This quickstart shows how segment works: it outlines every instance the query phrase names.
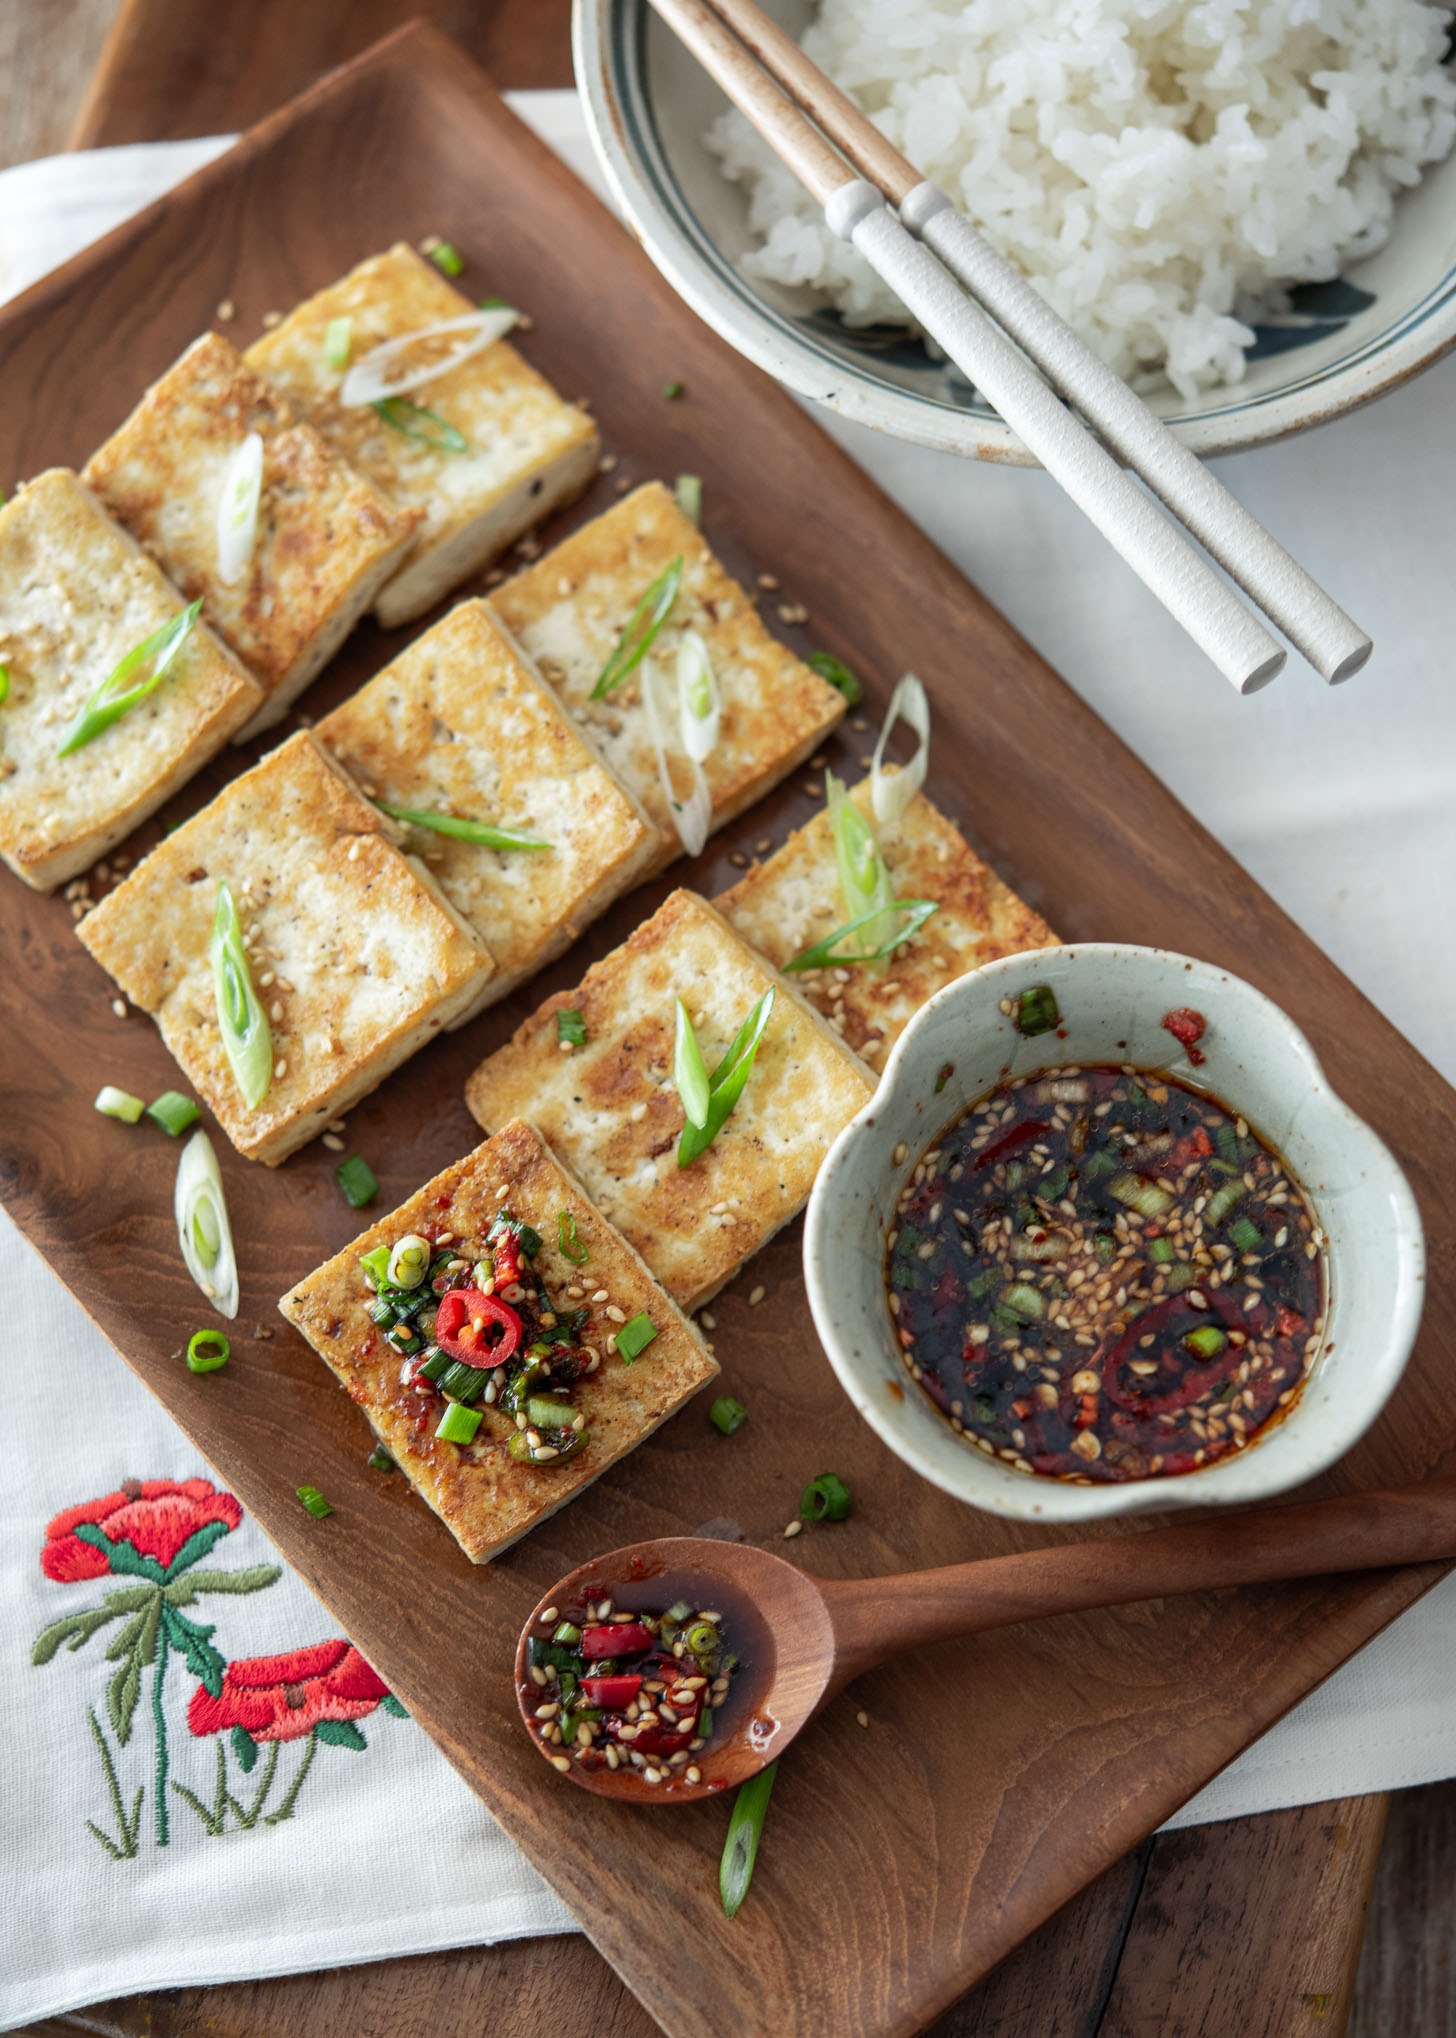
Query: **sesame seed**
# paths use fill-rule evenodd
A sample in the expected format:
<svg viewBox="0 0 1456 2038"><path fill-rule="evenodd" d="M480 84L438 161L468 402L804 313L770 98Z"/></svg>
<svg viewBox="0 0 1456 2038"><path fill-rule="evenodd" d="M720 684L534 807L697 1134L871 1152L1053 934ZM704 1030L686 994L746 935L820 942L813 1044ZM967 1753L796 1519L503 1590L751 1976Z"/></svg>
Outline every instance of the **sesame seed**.
<svg viewBox="0 0 1456 2038"><path fill-rule="evenodd" d="M799 1519L794 1519L787 1524L783 1531L783 1539L787 1540L792 1539L801 1533L803 1524Z"/></svg>
<svg viewBox="0 0 1456 2038"><path fill-rule="evenodd" d="M562 1773L569 1773L571 1766L571 1762L569 1758L563 1755L555 1755L550 1758L553 1767Z"/></svg>
<svg viewBox="0 0 1456 2038"><path fill-rule="evenodd" d="M560 1617L559 1608L553 1605L545 1609L538 1617L542 1625L551 1625L557 1622Z"/></svg>
<svg viewBox="0 0 1456 2038"><path fill-rule="evenodd" d="M766 1291L764 1285L757 1285L750 1293L748 1300L750 1307L756 1307L765 1299Z"/></svg>
<svg viewBox="0 0 1456 2038"><path fill-rule="evenodd" d="M870 1723L869 1716L866 1711L860 1710L856 1714L857 1723L863 1728L868 1728Z"/></svg>
<svg viewBox="0 0 1456 2038"><path fill-rule="evenodd" d="M128 1011L124 1000L119 997L111 1000L111 1010L116 1017L125 1019Z"/></svg>
<svg viewBox="0 0 1456 2038"><path fill-rule="evenodd" d="M322 1136L321 1144L327 1149L334 1152L341 1152L345 1150L345 1142L335 1134L327 1133Z"/></svg>

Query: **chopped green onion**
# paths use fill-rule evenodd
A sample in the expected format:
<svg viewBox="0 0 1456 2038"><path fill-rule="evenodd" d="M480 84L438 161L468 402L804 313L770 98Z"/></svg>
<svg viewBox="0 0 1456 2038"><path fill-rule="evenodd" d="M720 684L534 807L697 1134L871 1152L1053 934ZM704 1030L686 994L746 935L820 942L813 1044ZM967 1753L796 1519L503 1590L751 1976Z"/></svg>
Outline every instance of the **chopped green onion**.
<svg viewBox="0 0 1456 2038"><path fill-rule="evenodd" d="M189 1370L198 1374L210 1373L226 1366L230 1353L230 1343L227 1337L218 1330L202 1329L193 1333L189 1341L186 1357Z"/></svg>
<svg viewBox="0 0 1456 2038"><path fill-rule="evenodd" d="M434 1434L437 1439L463 1445L473 1440L482 1420L482 1412L458 1402L452 1402L447 1407Z"/></svg>
<svg viewBox="0 0 1456 2038"><path fill-rule="evenodd" d="M527 1398L525 1409L529 1426L537 1429L558 1430L572 1428L577 1412L571 1403L545 1395L532 1395Z"/></svg>
<svg viewBox="0 0 1456 2038"><path fill-rule="evenodd" d="M800 1502L800 1518L806 1521L841 1521L848 1518L852 1510L852 1500L848 1489L838 1477L832 1473L817 1476L805 1489Z"/></svg>
<svg viewBox="0 0 1456 2038"><path fill-rule="evenodd" d="M404 436L421 441L436 450L459 453L468 451L468 442L458 429L436 413L399 394L374 401L371 406L384 422Z"/></svg>
<svg viewBox="0 0 1456 2038"><path fill-rule="evenodd" d="M778 1764L774 1761L740 1787L736 1795L720 1866L720 1896L725 1915L731 1919L737 1914L748 1892L752 1878L759 1844Z"/></svg>
<svg viewBox="0 0 1456 2038"><path fill-rule="evenodd" d="M893 883L879 846L874 827L833 772L826 772L826 797L841 897L851 923L864 929L862 947L854 959L869 959L895 932L888 912L895 902Z"/></svg>
<svg viewBox="0 0 1456 2038"><path fill-rule="evenodd" d="M388 1473L396 1469L396 1462L383 1445L376 1445L365 1462L369 1468Z"/></svg>
<svg viewBox="0 0 1456 2038"><path fill-rule="evenodd" d="M264 470L264 447L261 435L256 430L248 432L226 462L219 487L216 514L216 570L219 583L232 586L243 578L251 562L256 546Z"/></svg>
<svg viewBox="0 0 1456 2038"><path fill-rule="evenodd" d="M350 1207L357 1209L366 1206L378 1193L379 1183L372 1169L360 1156L354 1155L340 1163L334 1170L336 1182Z"/></svg>
<svg viewBox="0 0 1456 2038"><path fill-rule="evenodd" d="M701 477L695 474L685 473L677 477L675 492L678 508L687 519L696 525L701 526L702 516L703 488Z"/></svg>
<svg viewBox="0 0 1456 2038"><path fill-rule="evenodd" d="M678 1600L668 1610L665 1619L674 1623L678 1624L687 1619L693 1610L689 1602L685 1600Z"/></svg>
<svg viewBox="0 0 1456 2038"><path fill-rule="evenodd" d="M388 1285L388 1268L391 1249L387 1246L381 1245L364 1254L358 1256L359 1264L364 1268L372 1286L376 1291L383 1286Z"/></svg>
<svg viewBox="0 0 1456 2038"><path fill-rule="evenodd" d="M224 1050L237 1086L248 1108L256 1110L267 1096L273 1076L272 1038L268 1019L254 988L237 908L230 888L225 881L219 883L210 944L210 958L219 1027Z"/></svg>
<svg viewBox="0 0 1456 2038"><path fill-rule="evenodd" d="M1147 1219L1159 1218L1170 1208L1175 1199L1172 1193L1137 1176L1125 1172L1114 1176L1107 1185L1108 1194L1127 1207Z"/></svg>
<svg viewBox="0 0 1456 2038"><path fill-rule="evenodd" d="M98 1093L93 1107L102 1114L129 1124L137 1124L145 1107L142 1099L111 1085L104 1085Z"/></svg>
<svg viewBox="0 0 1456 2038"><path fill-rule="evenodd" d="M398 335L375 346L349 369L338 389L337 400L345 409L373 406L386 421L412 436L427 437L413 422L423 418L454 437L443 441L449 450L465 450L465 439L433 414L410 402L391 409L406 393L455 371L478 353L500 340L515 325L518 315L512 307L501 305L472 311ZM452 335L454 345L442 355L433 347L424 345Z"/></svg>
<svg viewBox="0 0 1456 2038"><path fill-rule="evenodd" d="M324 357L326 366L340 372L348 366L352 347L352 316L344 315L330 320L326 328L324 343Z"/></svg>
<svg viewBox="0 0 1456 2038"><path fill-rule="evenodd" d="M714 1426L725 1436L734 1434L747 1421L747 1412L741 1403L730 1397L719 1397L710 1405L709 1416Z"/></svg>
<svg viewBox="0 0 1456 2038"><path fill-rule="evenodd" d="M1183 1341L1192 1356L1207 1360L1218 1356L1228 1345L1227 1335L1219 1326L1209 1324L1199 1326L1187 1334Z"/></svg>
<svg viewBox="0 0 1456 2038"><path fill-rule="evenodd" d="M561 1256L573 1264L580 1265L586 1263L590 1257L589 1249L580 1238L574 1214L566 1210L561 1210L558 1220L558 1248Z"/></svg>
<svg viewBox="0 0 1456 2038"><path fill-rule="evenodd" d="M488 295L479 301L478 308L482 310L496 310L511 309L509 300L499 295Z"/></svg>
<svg viewBox="0 0 1456 2038"><path fill-rule="evenodd" d="M691 761L704 763L717 745L720 727L721 705L718 686L707 644L696 630L686 630L680 641L677 658L677 675L681 745Z"/></svg>
<svg viewBox="0 0 1456 2038"><path fill-rule="evenodd" d="M1231 1243L1242 1253L1255 1252L1263 1243L1263 1237L1256 1224L1246 1216L1241 1216L1228 1227L1228 1235Z"/></svg>
<svg viewBox="0 0 1456 2038"><path fill-rule="evenodd" d="M923 783L928 769L930 734L930 709L924 685L914 674L903 675L892 695L873 754L871 768L871 801L877 824L893 831ZM903 718L918 738L916 750L909 763L891 774L884 769L884 753L895 724Z"/></svg>
<svg viewBox="0 0 1456 2038"><path fill-rule="evenodd" d="M579 1625L563 1620L555 1627L551 1638L553 1642L569 1646L579 1643L581 1639L581 1629Z"/></svg>
<svg viewBox="0 0 1456 2038"><path fill-rule="evenodd" d="M676 1001L676 1026L674 1060L674 1080L688 1123L700 1130L707 1125L710 1102L710 1082L691 1018L680 996Z"/></svg>
<svg viewBox="0 0 1456 2038"><path fill-rule="evenodd" d="M672 401L679 399L684 394L684 384L679 380L672 380L663 385L662 393L665 400Z"/></svg>
<svg viewBox="0 0 1456 2038"><path fill-rule="evenodd" d="M938 901L907 899L892 901L886 908L876 908L855 918L805 949L782 966L786 973L829 967L846 966L883 959L914 936L939 908ZM907 915L906 924L871 951L838 956L833 952L838 943L864 927L891 914Z"/></svg>
<svg viewBox="0 0 1456 2038"><path fill-rule="evenodd" d="M176 1137L195 1123L200 1115L199 1106L192 1100L175 1091L168 1090L146 1107L146 1115L163 1128L169 1135Z"/></svg>
<svg viewBox="0 0 1456 2038"><path fill-rule="evenodd" d="M174 1198L174 1214L183 1258L192 1279L222 1316L231 1320L238 1314L239 1294L237 1267L221 1176L213 1146L205 1131L197 1130L184 1148L179 1161Z"/></svg>
<svg viewBox="0 0 1456 2038"><path fill-rule="evenodd" d="M1167 1289L1170 1294L1177 1294L1192 1286L1198 1277L1193 1266L1182 1262L1171 1265L1167 1278Z"/></svg>
<svg viewBox="0 0 1456 2038"><path fill-rule="evenodd" d="M857 706L863 697L863 686L855 672L836 656L825 650L816 650L810 654L806 662L815 673L840 692L849 707Z"/></svg>
<svg viewBox="0 0 1456 2038"><path fill-rule="evenodd" d="M1003 1308L1026 1320L1041 1320L1045 1314L1045 1299L1039 1290L1025 1282L1018 1282L1010 1285L998 1299Z"/></svg>
<svg viewBox="0 0 1456 2038"><path fill-rule="evenodd" d="M1225 1183L1211 1195L1203 1213L1205 1228L1220 1225L1242 1198L1244 1191L1242 1178Z"/></svg>
<svg viewBox="0 0 1456 2038"><path fill-rule="evenodd" d="M452 838L498 850L544 851L553 848L552 844L519 831L482 822L430 811L405 808L382 801L375 801L380 810L394 819Z"/></svg>
<svg viewBox="0 0 1456 2038"><path fill-rule="evenodd" d="M388 1284L399 1289L411 1290L419 1287L423 1282L430 1267L432 1252L430 1241L417 1234L408 1234L395 1242L387 1260L385 1277Z"/></svg>
<svg viewBox="0 0 1456 2038"><path fill-rule="evenodd" d="M436 240L427 250L429 259L444 276L454 278L464 272L465 261L453 244L443 240Z"/></svg>
<svg viewBox="0 0 1456 2038"><path fill-rule="evenodd" d="M705 1706L700 1709L698 1717L697 1736L706 1741L710 1738L713 1730L713 1714L711 1708Z"/></svg>
<svg viewBox="0 0 1456 2038"><path fill-rule="evenodd" d="M65 732L55 755L68 756L91 742L155 690L177 658L192 631L203 605L199 598L176 615L127 653L103 682L90 695Z"/></svg>
<svg viewBox="0 0 1456 2038"><path fill-rule="evenodd" d="M615 1334L615 1347L618 1355L628 1363L632 1363L658 1335L658 1330L647 1313L641 1312L624 1324Z"/></svg>
<svg viewBox="0 0 1456 2038"><path fill-rule="evenodd" d="M450 1356L436 1346L421 1359L416 1369L417 1375L438 1384L454 1363Z"/></svg>
<svg viewBox="0 0 1456 2038"><path fill-rule="evenodd" d="M684 1641L693 1654L699 1657L716 1653L722 1639L717 1625L707 1621L699 1621L685 1631Z"/></svg>
<svg viewBox="0 0 1456 2038"><path fill-rule="evenodd" d="M1117 1256L1117 1241L1111 1234L1101 1233L1094 1237L1094 1253L1100 1264L1109 1265Z"/></svg>
<svg viewBox="0 0 1456 2038"><path fill-rule="evenodd" d="M307 1483L295 1489L297 1497L307 1512L316 1519L322 1519L332 1514L333 1509L317 1487Z"/></svg>
<svg viewBox="0 0 1456 2038"><path fill-rule="evenodd" d="M1020 994L1015 1022L1018 1031L1028 1038L1054 1029L1061 1020L1056 997L1048 985L1038 985L1025 990Z"/></svg>
<svg viewBox="0 0 1456 2038"><path fill-rule="evenodd" d="M714 1139L739 1101L752 1070L760 1042L772 1011L776 993L772 985L756 1002L710 1079L709 1108L706 1123L700 1128L687 1123L679 1140L677 1157L679 1169L689 1166Z"/></svg>
<svg viewBox="0 0 1456 2038"><path fill-rule="evenodd" d="M557 1043L577 1047L586 1045L587 1035L583 1012L577 1008L559 1008L556 1013Z"/></svg>
<svg viewBox="0 0 1456 2038"><path fill-rule="evenodd" d="M8 666L0 663L0 706L4 705L9 696L10 684L10 674Z"/></svg>
<svg viewBox="0 0 1456 2038"><path fill-rule="evenodd" d="M1115 1174L1119 1171L1117 1159L1104 1148L1097 1148L1087 1153L1082 1163L1082 1174L1091 1181L1104 1174Z"/></svg>
<svg viewBox="0 0 1456 2038"><path fill-rule="evenodd" d="M1169 1264L1173 1258L1173 1248L1172 1241L1165 1237L1158 1237L1149 1241L1147 1250L1149 1261L1154 1264Z"/></svg>
<svg viewBox="0 0 1456 2038"><path fill-rule="evenodd" d="M679 556L654 580L636 605L592 690L591 699L604 698L637 667L650 648L673 606L681 584L684 566L683 558Z"/></svg>
<svg viewBox="0 0 1456 2038"><path fill-rule="evenodd" d="M489 1375L490 1368L476 1368L466 1363L456 1361L440 1374L436 1383L441 1392L454 1400L465 1403L472 1402L483 1390Z"/></svg>

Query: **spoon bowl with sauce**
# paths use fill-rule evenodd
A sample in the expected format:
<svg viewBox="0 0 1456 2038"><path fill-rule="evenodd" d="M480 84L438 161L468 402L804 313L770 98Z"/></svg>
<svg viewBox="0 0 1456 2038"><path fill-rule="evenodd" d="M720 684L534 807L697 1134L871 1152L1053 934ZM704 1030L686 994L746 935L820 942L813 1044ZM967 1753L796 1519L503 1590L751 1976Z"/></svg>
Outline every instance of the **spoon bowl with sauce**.
<svg viewBox="0 0 1456 2038"><path fill-rule="evenodd" d="M915 1573L848 1581L813 1578L780 1556L753 1546L700 1538L657 1539L615 1549L567 1574L534 1607L520 1635L514 1671L521 1716L538 1751L567 1779L598 1794L650 1806L694 1801L738 1786L781 1755L812 1718L855 1678L881 1662L924 1645L1031 1620L1197 1591L1447 1559L1456 1556L1456 1478L1405 1489L1378 1491L1086 1543L1067 1544Z"/></svg>

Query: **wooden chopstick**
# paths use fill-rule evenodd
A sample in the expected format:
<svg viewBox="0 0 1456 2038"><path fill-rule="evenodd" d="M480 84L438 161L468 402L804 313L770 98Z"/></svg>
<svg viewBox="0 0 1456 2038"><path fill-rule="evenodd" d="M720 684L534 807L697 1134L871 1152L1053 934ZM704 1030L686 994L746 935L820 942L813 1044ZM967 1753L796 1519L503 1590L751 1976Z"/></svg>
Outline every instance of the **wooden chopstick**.
<svg viewBox="0 0 1456 2038"><path fill-rule="evenodd" d="M1331 683L1348 677L1370 657L1370 639L1117 376L1065 325L1019 272L1002 258L753 0L652 0L657 10L830 213L845 206L851 166L893 204L944 266L1096 429L1101 439L1135 471ZM1056 463L1032 437L1038 421L1027 377L992 346L993 360L959 364L1196 638L1229 628L1231 616L1176 550L1182 536L1168 529L1150 561L1146 552L1153 537L1128 499L1084 454L1076 459L1082 494ZM1251 652L1246 631L1235 631L1240 649L1211 654L1242 691L1264 681L1236 677L1238 663ZM1191 627L1164 585L1170 573L1184 584L1176 591L1203 611L1204 630ZM981 355L991 346L987 334L963 318L956 320ZM1118 529L1127 516L1133 517L1132 551ZM868 237L886 242L880 222L871 222ZM934 335L958 359L945 333ZM903 251L887 249L899 266Z"/></svg>

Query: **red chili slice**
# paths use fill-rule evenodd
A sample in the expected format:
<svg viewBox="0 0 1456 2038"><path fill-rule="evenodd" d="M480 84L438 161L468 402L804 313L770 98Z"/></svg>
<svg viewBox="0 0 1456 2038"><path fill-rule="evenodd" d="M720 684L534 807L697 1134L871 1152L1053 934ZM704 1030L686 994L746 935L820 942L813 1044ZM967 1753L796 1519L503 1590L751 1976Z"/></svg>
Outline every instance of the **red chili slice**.
<svg viewBox="0 0 1456 2038"><path fill-rule="evenodd" d="M1206 1058L1196 1044L1205 1033L1207 1023L1203 1014L1187 1008L1177 1008L1166 1013L1160 1023L1185 1049L1189 1062L1195 1066L1202 1064Z"/></svg>
<svg viewBox="0 0 1456 2038"><path fill-rule="evenodd" d="M643 1680L640 1675L624 1674L586 1677L582 1679L582 1689L592 1704L607 1709L619 1710L628 1706L637 1695Z"/></svg>
<svg viewBox="0 0 1456 2038"><path fill-rule="evenodd" d="M509 1305L474 1288L450 1289L441 1297L435 1320L434 1340L452 1359L481 1369L503 1364L518 1350L524 1332L521 1317ZM500 1339L492 1344L489 1334L492 1325L501 1331Z"/></svg>
<svg viewBox="0 0 1456 2038"><path fill-rule="evenodd" d="M643 1624L636 1622L584 1626L580 1647L582 1656L589 1661L635 1655L654 1647L654 1637Z"/></svg>
<svg viewBox="0 0 1456 2038"><path fill-rule="evenodd" d="M1128 1413L1150 1416L1174 1412L1194 1402L1211 1389L1222 1384L1235 1369L1241 1358L1241 1348L1230 1343L1209 1365L1188 1365L1177 1386L1161 1394L1135 1394L1123 1383L1122 1370L1127 1362L1141 1353L1140 1338L1161 1333L1172 1318L1181 1314L1196 1320L1199 1315L1212 1314L1220 1317L1227 1328L1244 1328L1248 1321L1233 1298L1220 1290L1207 1291L1208 1311L1196 1311L1183 1294L1169 1296L1134 1319L1102 1364L1103 1385L1110 1401ZM1156 1354L1158 1346L1147 1347L1147 1356Z"/></svg>
<svg viewBox="0 0 1456 2038"><path fill-rule="evenodd" d="M522 1277L522 1250L519 1236L516 1232L507 1230L494 1242L492 1253L494 1275L498 1286L504 1288L520 1282Z"/></svg>
<svg viewBox="0 0 1456 2038"><path fill-rule="evenodd" d="M1027 1143L1048 1132L1048 1123L1038 1121L1024 1121L1014 1126L978 1154L974 1166L976 1172L986 1169Z"/></svg>
<svg viewBox="0 0 1456 2038"><path fill-rule="evenodd" d="M644 1754L657 1755L670 1755L687 1747L696 1735L696 1714L692 1720L674 1727L664 1723L639 1729L633 1744Z"/></svg>

